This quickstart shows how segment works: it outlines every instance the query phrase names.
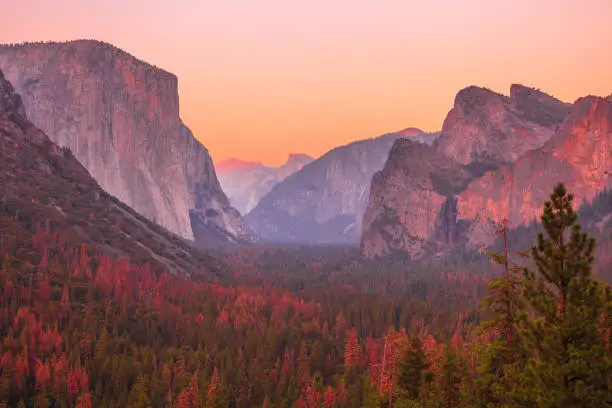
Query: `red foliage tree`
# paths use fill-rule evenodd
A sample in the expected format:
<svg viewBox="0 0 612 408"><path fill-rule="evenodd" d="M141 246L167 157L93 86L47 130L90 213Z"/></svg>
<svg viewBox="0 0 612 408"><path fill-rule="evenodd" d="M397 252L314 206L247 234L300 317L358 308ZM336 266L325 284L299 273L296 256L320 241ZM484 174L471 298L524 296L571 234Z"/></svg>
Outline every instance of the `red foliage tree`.
<svg viewBox="0 0 612 408"><path fill-rule="evenodd" d="M215 366L211 380L209 384L207 395L207 405L211 405L213 400L214 400L219 384L219 379L218 370Z"/></svg>
<svg viewBox="0 0 612 408"><path fill-rule="evenodd" d="M312 379L313 378L308 378L301 390L301 394L299 398L296 403L299 408L319 408L320 406L321 394L316 388Z"/></svg>
<svg viewBox="0 0 612 408"><path fill-rule="evenodd" d="M344 356L344 361L345 367L351 367L359 363L361 358L362 350L358 342L357 332L355 328L351 328L347 334L347 339L345 347Z"/></svg>
<svg viewBox="0 0 612 408"><path fill-rule="evenodd" d="M93 408L93 404L91 399L91 395L90 393L86 393L77 399L76 408Z"/></svg>
<svg viewBox="0 0 612 408"><path fill-rule="evenodd" d="M323 396L323 401L322 403L323 407L330 407L330 408L334 405L336 397L334 390L329 385L326 391Z"/></svg>
<svg viewBox="0 0 612 408"><path fill-rule="evenodd" d="M36 367L35 376L36 388L39 392L44 391L47 387L51 380L51 373L50 366L48 362L43 363L38 359L36 359Z"/></svg>

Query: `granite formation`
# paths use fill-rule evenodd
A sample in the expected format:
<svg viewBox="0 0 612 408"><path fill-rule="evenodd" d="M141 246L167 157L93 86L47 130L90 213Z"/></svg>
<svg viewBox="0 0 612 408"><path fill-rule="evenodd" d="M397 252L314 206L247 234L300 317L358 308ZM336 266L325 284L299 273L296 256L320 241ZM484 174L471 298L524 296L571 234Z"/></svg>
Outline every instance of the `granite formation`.
<svg viewBox="0 0 612 408"><path fill-rule="evenodd" d="M63 247L67 252L82 246L106 253L113 258L127 258L135 264L147 263L159 272L165 271L188 278L202 275L217 276L224 268L222 264L181 238L142 216L116 198L105 192L73 155L69 149L58 146L28 120L22 100L0 71L0 186L0 243L6 251L36 264L40 261L31 258L31 245L44 237L57 248Z"/></svg>
<svg viewBox="0 0 612 408"><path fill-rule="evenodd" d="M418 258L427 253L440 253L467 242L469 248L481 248L488 240L484 236L493 238L493 225L504 212L504 196L509 194L524 207L522 220L532 219L545 198L538 192L550 192L556 182L565 181L571 189L573 175L559 173L559 165L552 165L550 161L536 160L539 169L524 170L518 178L504 177L505 182L494 182L523 161L547 151L552 142L568 132L566 123L577 115L573 112L576 108L538 90L519 85L512 85L509 96L500 95L489 90L472 86L461 90L456 96L454 106L445 119L440 135L431 148L399 141L393 149L383 170L373 177L370 197L363 221L361 248L363 256L371 258L398 252L406 253L413 258ZM518 191L514 187L516 183L522 185Z"/></svg>
<svg viewBox="0 0 612 408"><path fill-rule="evenodd" d="M143 215L182 237L211 243L253 241L254 237L245 225L241 216L230 204L219 184L212 161L207 150L192 134L179 118L179 100L176 76L142 61L111 45L97 41L80 40L63 43L29 43L18 45L0 45L0 67L22 98L31 121L61 147L67 147L104 189Z"/></svg>

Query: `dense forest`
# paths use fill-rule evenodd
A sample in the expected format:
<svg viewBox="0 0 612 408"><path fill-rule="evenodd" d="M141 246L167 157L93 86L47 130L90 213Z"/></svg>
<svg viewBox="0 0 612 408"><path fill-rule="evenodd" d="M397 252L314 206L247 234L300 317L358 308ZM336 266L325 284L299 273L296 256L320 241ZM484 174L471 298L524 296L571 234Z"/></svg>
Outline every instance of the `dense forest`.
<svg viewBox="0 0 612 408"><path fill-rule="evenodd" d="M510 236L502 223L500 227L501 250L490 254L490 262L473 263L478 269L441 263L418 264L407 261L360 261L351 249L318 249L301 256L299 250L258 246L225 255L234 275L220 279L184 280L150 267L108 257L88 245L72 246L51 221L37 224L33 236L26 242L19 231L0 236L0 406L13 407L452 407L612 407L612 365L610 343L612 297L608 285L590 273L598 253L594 237L581 230L571 195L559 184L545 205L538 233L523 251L507 250Z"/></svg>

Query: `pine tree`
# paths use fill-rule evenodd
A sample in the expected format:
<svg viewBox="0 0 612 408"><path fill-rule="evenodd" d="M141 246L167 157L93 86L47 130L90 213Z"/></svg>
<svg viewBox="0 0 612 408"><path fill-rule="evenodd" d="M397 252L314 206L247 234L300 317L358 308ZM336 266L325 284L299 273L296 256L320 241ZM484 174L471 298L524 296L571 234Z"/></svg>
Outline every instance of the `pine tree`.
<svg viewBox="0 0 612 408"><path fill-rule="evenodd" d="M519 332L520 323L525 317L524 311L525 305L522 296L522 280L516 273L521 267L510 265L507 237L507 220L503 220L498 227L498 233L503 239L503 253L488 253L493 261L503 266L503 275L490 280L488 285L489 295L484 299L483 310L489 318L482 322L477 332L481 335L485 334L493 340L479 347L481 353L476 384L481 404L488 407L503 406L508 400L507 393L513 388L513 383L509 376L509 371L512 365L524 363L528 356Z"/></svg>
<svg viewBox="0 0 612 408"><path fill-rule="evenodd" d="M572 207L573 195L568 194L564 186L560 183L551 195L551 200L546 202L541 221L547 235L539 234L536 245L532 249L532 257L537 270L526 269L524 296L535 316L525 321L525 334L535 353L519 377L520 386L513 395L521 406L557 407L596 407L611 406L612 400L609 385L611 372L610 359L604 338L601 334L601 317L606 314L609 297L595 280L590 278L592 263L594 259L595 239L582 232L577 222L577 216Z"/></svg>
<svg viewBox="0 0 612 408"><path fill-rule="evenodd" d="M305 341L302 341L299 352L298 359L297 368L298 382L302 384L306 382L310 374L310 369L308 355L307 346Z"/></svg>
<svg viewBox="0 0 612 408"><path fill-rule="evenodd" d="M405 349L401 358L398 363L397 385L400 393L410 400L418 400L424 376L429 367L429 363L423 349L419 336L413 336L409 344Z"/></svg>
<svg viewBox="0 0 612 408"><path fill-rule="evenodd" d="M449 408L458 407L461 401L461 386L463 375L465 374L462 369L462 363L456 350L450 345L446 345L442 364L440 370L440 375L438 381L438 390L440 402L440 407L445 408Z"/></svg>

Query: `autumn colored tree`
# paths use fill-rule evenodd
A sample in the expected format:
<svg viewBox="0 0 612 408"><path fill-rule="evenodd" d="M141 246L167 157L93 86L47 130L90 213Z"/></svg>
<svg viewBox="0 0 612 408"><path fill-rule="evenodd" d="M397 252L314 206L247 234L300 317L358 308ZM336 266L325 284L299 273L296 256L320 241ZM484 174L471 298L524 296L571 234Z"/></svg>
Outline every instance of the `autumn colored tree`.
<svg viewBox="0 0 612 408"><path fill-rule="evenodd" d="M336 399L336 396L334 391L331 386L328 386L328 387L324 394L323 395L323 399L322 403L323 407L329 408L333 407Z"/></svg>
<svg viewBox="0 0 612 408"><path fill-rule="evenodd" d="M218 370L215 366L212 377L210 381L207 393L207 401L206 403L207 407L212 407L213 405L218 391L219 385L220 380L219 379Z"/></svg>
<svg viewBox="0 0 612 408"><path fill-rule="evenodd" d="M361 346L359 345L357 333L354 327L347 332L347 338L345 347L344 352L344 364L346 369L353 367L360 362L362 351Z"/></svg>

